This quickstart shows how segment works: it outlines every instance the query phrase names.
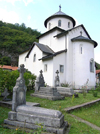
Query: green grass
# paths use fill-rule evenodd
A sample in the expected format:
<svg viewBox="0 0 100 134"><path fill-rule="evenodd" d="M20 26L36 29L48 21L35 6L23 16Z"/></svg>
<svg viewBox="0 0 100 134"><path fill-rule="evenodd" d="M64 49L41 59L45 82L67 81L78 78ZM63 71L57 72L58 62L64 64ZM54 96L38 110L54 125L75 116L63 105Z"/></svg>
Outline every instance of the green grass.
<svg viewBox="0 0 100 134"><path fill-rule="evenodd" d="M97 103L91 106L92 107L81 108L80 110L76 110L73 112L71 113L77 116L90 122L98 126L99 128L100 126L100 102L98 103Z"/></svg>
<svg viewBox="0 0 100 134"><path fill-rule="evenodd" d="M83 123L82 123L79 121L70 116L69 114L64 111L64 107L65 108L77 105L91 101L100 98L100 92L99 92L97 97L93 97L92 93L88 93L84 99L83 94L79 94L79 97L78 98L74 98L73 100L73 102L71 97L66 97L65 100L61 100L53 101L45 99L34 97L30 96L30 93L33 93L32 89L31 91L28 91L26 97L26 101L33 102L40 103L41 107L47 108L50 109L60 110L63 113L65 121L68 121L69 125L71 125L71 128L69 134L100 134L100 131L93 129L87 125ZM8 113L11 109L6 108L2 107L0 107L0 134L15 134L18 132L13 130L3 128L2 126L4 119L8 118ZM94 124L99 126L100 125L96 124L94 119L97 115L96 110L97 108L98 112L99 112L98 116L98 120L100 119L100 115L99 108L100 110L100 106L99 104L95 104L98 106L93 105L95 106L93 108L91 107L90 107L86 109L85 107L85 110L81 110L75 111L72 113L80 117L82 116L83 117L83 113L81 114L82 111L84 111L85 115L86 113L90 113L88 114L93 117L92 120L94 120ZM92 111L95 111L94 113L94 117ZM90 119L88 117L88 116L86 118ZM96 109L94 110L95 107ZM84 116L85 117L87 115Z"/></svg>

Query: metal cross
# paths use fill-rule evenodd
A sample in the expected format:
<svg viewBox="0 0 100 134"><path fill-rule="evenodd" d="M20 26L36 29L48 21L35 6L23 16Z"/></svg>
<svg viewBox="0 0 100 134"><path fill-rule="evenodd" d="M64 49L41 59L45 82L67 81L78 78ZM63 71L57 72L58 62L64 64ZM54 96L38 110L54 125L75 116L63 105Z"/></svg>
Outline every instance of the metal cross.
<svg viewBox="0 0 100 134"><path fill-rule="evenodd" d="M59 5L59 11L61 11L61 5Z"/></svg>

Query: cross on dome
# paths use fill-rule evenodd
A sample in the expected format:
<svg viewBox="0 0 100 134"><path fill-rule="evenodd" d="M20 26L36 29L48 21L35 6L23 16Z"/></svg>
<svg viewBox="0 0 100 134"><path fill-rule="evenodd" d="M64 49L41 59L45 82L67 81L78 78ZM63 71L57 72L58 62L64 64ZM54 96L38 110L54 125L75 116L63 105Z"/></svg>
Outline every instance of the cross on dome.
<svg viewBox="0 0 100 134"><path fill-rule="evenodd" d="M61 11L61 5L59 5L59 11Z"/></svg>

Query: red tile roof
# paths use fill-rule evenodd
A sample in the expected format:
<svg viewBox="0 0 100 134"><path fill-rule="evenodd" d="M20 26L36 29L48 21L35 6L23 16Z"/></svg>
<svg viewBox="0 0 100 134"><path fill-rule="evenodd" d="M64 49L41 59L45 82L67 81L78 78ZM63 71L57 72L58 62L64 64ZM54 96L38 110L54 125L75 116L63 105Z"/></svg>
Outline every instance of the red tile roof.
<svg viewBox="0 0 100 134"><path fill-rule="evenodd" d="M100 70L96 70L96 74L100 73Z"/></svg>
<svg viewBox="0 0 100 134"><path fill-rule="evenodd" d="M2 65L4 66L0 65L0 68L11 70L17 70L18 68L19 67L12 66Z"/></svg>

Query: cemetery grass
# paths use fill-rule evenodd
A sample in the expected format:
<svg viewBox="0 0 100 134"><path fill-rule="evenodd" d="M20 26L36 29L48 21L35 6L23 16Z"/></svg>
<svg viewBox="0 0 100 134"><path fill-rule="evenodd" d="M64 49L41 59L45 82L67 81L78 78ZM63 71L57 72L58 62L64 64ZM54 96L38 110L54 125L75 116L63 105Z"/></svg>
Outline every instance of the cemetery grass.
<svg viewBox="0 0 100 134"><path fill-rule="evenodd" d="M73 98L73 99L70 97L66 97L65 100L61 100L53 101L45 99L34 97L30 96L31 93L33 93L33 90L29 90L31 91L27 91L26 97L26 101L30 102L39 103L40 103L41 107L43 107L45 108L58 110L62 112L64 116L65 121L68 121L69 125L71 125L71 127L69 133L70 134L100 134L100 131L93 129L87 125L70 116L69 114L64 111L64 107L65 108L77 105L91 101L100 98L100 92L99 92L97 97L93 97L92 93L87 93L84 99L83 94L79 94L79 98ZM99 104L96 104L92 106L91 107L79 110L72 112L72 114L76 114L75 115L87 120L88 121L89 121L94 124L100 127L98 124L99 119L100 115L100 111L98 114L95 112L98 112L100 108ZM0 134L18 134L16 130L12 130L3 128L3 125L2 127L4 120L4 119L8 118L8 112L12 110L4 107L0 107ZM84 112L86 115L86 113L90 113L89 116L85 115L84 116ZM91 120L95 120L93 119L97 119L93 122L91 122ZM93 114L92 110L93 112L94 110L94 116Z"/></svg>
<svg viewBox="0 0 100 134"><path fill-rule="evenodd" d="M99 128L100 126L100 102L97 102L97 103L89 107L85 107L78 110L73 111L72 114L73 114L79 117L92 123L98 126Z"/></svg>

